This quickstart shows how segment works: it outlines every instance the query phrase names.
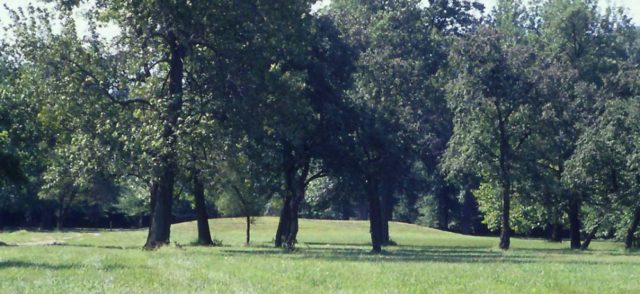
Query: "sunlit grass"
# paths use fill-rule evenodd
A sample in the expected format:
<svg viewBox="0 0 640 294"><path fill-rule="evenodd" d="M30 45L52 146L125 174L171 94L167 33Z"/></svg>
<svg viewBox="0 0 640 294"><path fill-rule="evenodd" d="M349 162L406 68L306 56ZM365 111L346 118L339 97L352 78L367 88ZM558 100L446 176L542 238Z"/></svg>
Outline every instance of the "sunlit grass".
<svg viewBox="0 0 640 294"><path fill-rule="evenodd" d="M0 247L0 293L42 292L47 293L84 293L88 292L149 293L217 292L222 293L402 293L448 292L453 293L519 293L524 292L543 293L640 293L640 254L625 252L620 244L611 242L595 242L588 252L567 251L568 244L551 243L541 240L512 240L512 250L505 252L497 249L497 238L465 236L396 222L391 226L392 238L400 245L386 248L383 255L370 255L368 223L359 221L301 220L298 250L290 254L272 247L272 241L277 223L276 218L259 218L252 229L252 247L244 246L244 219L219 219L210 221L214 237L222 242L224 246L208 248L189 246L196 236L195 223L176 224L172 228L173 245L153 252L141 250L147 232L143 230L109 231L30 232L24 231L0 233L0 241L25 245ZM54 246L41 245L58 243Z"/></svg>

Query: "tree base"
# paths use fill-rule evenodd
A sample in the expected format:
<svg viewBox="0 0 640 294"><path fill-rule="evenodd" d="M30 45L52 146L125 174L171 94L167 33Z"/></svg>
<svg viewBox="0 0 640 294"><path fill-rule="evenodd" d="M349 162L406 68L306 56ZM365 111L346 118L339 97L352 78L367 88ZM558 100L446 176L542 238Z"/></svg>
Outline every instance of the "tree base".
<svg viewBox="0 0 640 294"><path fill-rule="evenodd" d="M153 242L148 242L144 245L143 249L146 250L151 251L155 250L159 248L170 244L169 242L159 241L151 241Z"/></svg>

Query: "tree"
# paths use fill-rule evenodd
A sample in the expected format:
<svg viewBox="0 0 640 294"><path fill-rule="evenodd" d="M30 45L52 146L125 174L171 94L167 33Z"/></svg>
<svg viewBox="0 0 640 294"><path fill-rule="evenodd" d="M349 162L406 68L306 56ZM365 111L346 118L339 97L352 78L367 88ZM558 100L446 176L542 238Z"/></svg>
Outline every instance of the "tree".
<svg viewBox="0 0 640 294"><path fill-rule="evenodd" d="M466 40L460 40L453 49L450 62L460 71L448 86L448 103L454 115L454 131L445 155L444 168L450 173L472 170L483 177L486 184L495 187L501 208L500 219L500 248L509 249L511 232L510 219L511 202L515 184L526 176L522 174L523 166L527 164L526 157L527 144L536 113L535 109L537 102L534 85L535 77L531 69L536 60L532 50L524 45L506 46L500 33L488 27L483 27Z"/></svg>
<svg viewBox="0 0 640 294"><path fill-rule="evenodd" d="M152 249L169 242L173 196L181 152L178 143L182 138L182 122L194 113L184 111L186 105L195 105L195 99L218 99L229 93L224 89L230 84L236 87L234 68L225 68L241 57L238 53L269 48L261 54L263 66L254 71L242 73L247 81L255 77L252 73L263 74L273 62L272 53L277 52L281 43L276 41L287 34L291 23L310 8L306 1L291 3L244 3L240 9L231 2L186 1L144 2L122 0L109 2L101 2L91 14L101 21L113 21L121 28L121 35L111 47L102 43L95 33L95 19L91 19L94 31L93 38L86 42L61 38L47 26L46 15L40 17L44 39L38 40L38 34L21 34L19 42L34 52L39 49L39 59L34 55L27 56L31 61L52 64L76 73L81 86L86 92L124 108L126 116L117 122L136 130L131 134L121 134L120 140L124 146L123 151L134 155L132 165L149 167L140 176L150 180L151 223L145 248ZM230 83L212 83L206 90L210 95L202 96L203 88L198 83L221 77L227 76ZM18 19L16 27L31 33L40 29ZM61 11L67 11L78 3L60 3ZM204 60L220 66L214 69L201 66ZM233 51L241 47L249 47L249 50ZM219 64L210 62L227 59ZM62 46L61 42L67 42L68 46Z"/></svg>
<svg viewBox="0 0 640 294"><path fill-rule="evenodd" d="M13 99L9 96L13 94L10 88L15 82L15 75L11 74L11 69L3 54L0 54L0 143L0 182L3 186L10 183L21 183L27 180L21 166L20 159L17 153L15 139L10 136L9 131L14 123L11 118L15 118L10 113L13 105L11 103Z"/></svg>
<svg viewBox="0 0 640 294"><path fill-rule="evenodd" d="M259 165L249 160L242 148L242 143L228 145L227 152L228 152L218 168L218 180L222 193L218 201L218 205L222 213L227 216L241 216L246 218L246 245L250 245L250 227L254 216L258 216L262 213L267 202L278 191L276 183L266 174L259 169Z"/></svg>
<svg viewBox="0 0 640 294"><path fill-rule="evenodd" d="M568 161L568 169L564 180L573 188L591 196L584 200L587 206L583 208L585 223L591 227L589 234L581 247L585 249L598 230L615 229L625 242L625 248L631 249L640 220L637 195L640 182L637 163L640 131L636 125L640 114L637 86L637 68L622 66L618 74L608 77L606 90L600 93L604 99L603 111L597 118L592 126L584 132L577 143L576 151Z"/></svg>
<svg viewBox="0 0 640 294"><path fill-rule="evenodd" d="M573 155L578 139L585 130L591 126L598 115L597 106L599 102L593 92L602 86L604 78L617 70L615 63L628 59L625 47L632 43L628 37L631 28L627 17L622 13L609 9L603 14L599 13L595 1L575 1L555 0L541 3L537 10L539 22L535 28L537 33L532 39L538 51L552 63L544 76L549 77L542 81L546 97L545 118L542 125L548 148L540 153L546 155L542 160L549 174L546 188L550 192L548 206L556 208L551 220L558 227L558 207L568 206L571 243L571 248L580 248L580 219L581 203L586 200L581 194L563 185L562 177L565 171L565 162Z"/></svg>

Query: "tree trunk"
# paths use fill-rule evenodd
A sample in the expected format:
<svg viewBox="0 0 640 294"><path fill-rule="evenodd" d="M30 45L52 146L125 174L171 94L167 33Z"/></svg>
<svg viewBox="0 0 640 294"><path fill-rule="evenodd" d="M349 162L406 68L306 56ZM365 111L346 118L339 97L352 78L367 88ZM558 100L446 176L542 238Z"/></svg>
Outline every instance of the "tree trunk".
<svg viewBox="0 0 640 294"><path fill-rule="evenodd" d="M56 221L56 229L59 231L63 229L63 224L65 215L64 202L65 198L63 194L59 199L58 215Z"/></svg>
<svg viewBox="0 0 640 294"><path fill-rule="evenodd" d="M373 179L369 177L366 184L367 185L367 189L369 205L369 211L370 229L372 245L372 252L377 253L383 252L381 247L382 242L381 238L382 236L382 220L380 205L380 200L377 194L377 185Z"/></svg>
<svg viewBox="0 0 640 294"><path fill-rule="evenodd" d="M342 201L340 211L341 209L341 220L349 220L352 214L352 206L350 201L346 196L345 199Z"/></svg>
<svg viewBox="0 0 640 294"><path fill-rule="evenodd" d="M438 229L446 231L448 230L449 218L449 210L447 198L447 190L444 186L438 192L437 197L438 203L437 207L438 215Z"/></svg>
<svg viewBox="0 0 640 294"><path fill-rule="evenodd" d="M154 184L156 186L155 193L152 197L153 208L150 220L150 225L146 245L143 247L148 250L157 248L170 243L170 228L172 215L173 189L174 172L166 167L164 174L158 182Z"/></svg>
<svg viewBox="0 0 640 294"><path fill-rule="evenodd" d="M474 229L473 223L476 213L477 209L476 204L474 197L469 189L465 187L464 194L462 213L461 221L462 231L463 234L469 235L474 233Z"/></svg>
<svg viewBox="0 0 640 294"><path fill-rule="evenodd" d="M74 200L77 194L76 190L74 189L69 189L73 192L68 192L69 196L68 199L63 195L59 198L59 202L60 202L57 221L57 230L62 230L64 226L64 221L66 217L71 206L71 204Z"/></svg>
<svg viewBox="0 0 640 294"><path fill-rule="evenodd" d="M300 202L301 202L302 198L296 197L290 202L289 213L290 214L289 221L289 228L285 246L289 250L295 249L295 244L297 240L298 226L298 220L299 214L298 214Z"/></svg>
<svg viewBox="0 0 640 294"><path fill-rule="evenodd" d="M549 241L552 242L562 242L562 232L563 228L561 223L560 220L560 212L558 208L557 207L553 207L551 211L552 217L552 218L550 226L550 232Z"/></svg>
<svg viewBox="0 0 640 294"><path fill-rule="evenodd" d="M592 240L597 232L599 225L597 225L593 227L593 228L586 237L584 241L579 248L582 250L587 250Z"/></svg>
<svg viewBox="0 0 640 294"><path fill-rule="evenodd" d="M193 186L194 192L195 208L197 216L198 238L198 244L209 246L214 244L211 237L206 208L205 202L204 187L201 178L200 171L194 168L193 173Z"/></svg>
<svg viewBox="0 0 640 294"><path fill-rule="evenodd" d="M285 150L285 156L286 164L284 170L284 174L286 187L290 196L288 210L282 212L289 213L288 224L283 233L283 237L285 237L285 247L289 250L294 250L297 239L298 227L299 206L304 199L308 173L310 165L310 159L305 157L301 158L294 155L292 147ZM298 153L305 156L305 151Z"/></svg>
<svg viewBox="0 0 640 294"><path fill-rule="evenodd" d="M249 246L250 242L250 234L251 218L250 216L246 216L246 243L245 241L246 246Z"/></svg>
<svg viewBox="0 0 640 294"><path fill-rule="evenodd" d="M285 238L288 234L288 230L290 226L290 217L289 208L291 200L290 196L285 196L284 199L283 204L280 215L279 222L275 238L275 247L282 247Z"/></svg>
<svg viewBox="0 0 640 294"><path fill-rule="evenodd" d="M510 249L510 235L511 231L510 226L510 202L511 182L508 164L510 158L511 148L508 137L507 128L505 125L505 119L503 119L501 112L500 103L496 101L496 108L498 115L498 125L500 138L499 149L499 163L501 191L502 205L501 227L501 231L499 247L504 250Z"/></svg>
<svg viewBox="0 0 640 294"><path fill-rule="evenodd" d="M572 194L569 203L569 211L570 233L571 243L570 245L571 249L578 249L581 247L580 234L580 220L579 218L580 204L575 194Z"/></svg>
<svg viewBox="0 0 640 294"><path fill-rule="evenodd" d="M386 246L391 245L391 242L389 230L389 221L391 221L393 216L393 203L392 188L389 184L385 184L382 188L381 210L381 245Z"/></svg>
<svg viewBox="0 0 640 294"><path fill-rule="evenodd" d="M562 229L562 224L557 221L555 221L555 222L551 224L551 232L550 241L553 242L562 242L562 233L563 227Z"/></svg>
<svg viewBox="0 0 640 294"><path fill-rule="evenodd" d="M167 244L170 242L170 230L172 219L173 191L177 166L176 159L176 149L175 145L177 140L175 129L177 127L179 114L182 107L183 67L183 58L185 53L185 49L176 36L174 32L170 31L167 37L171 53L169 64L168 94L170 99L163 117L164 125L162 136L163 141L166 146L166 150L162 151L158 158L159 175L154 181L156 186L155 195L152 195L154 202L147 241L144 247L146 249L154 249Z"/></svg>
<svg viewBox="0 0 640 294"><path fill-rule="evenodd" d="M380 240L382 245L385 246L391 245L391 243L389 233L389 219L387 218L387 214L388 208L383 204L381 206L381 217L380 224L381 228L380 231L381 235ZM384 203L384 201L381 201L381 203Z"/></svg>
<svg viewBox="0 0 640 294"><path fill-rule="evenodd" d="M510 199L510 188L508 184L504 184L502 188L501 195L502 193L502 208L501 229L500 242L499 247L505 250L509 249L510 245Z"/></svg>
<svg viewBox="0 0 640 294"><path fill-rule="evenodd" d="M627 232L625 240L625 249L629 249L633 247L634 236L640 224L640 206L639 206L635 209L632 222Z"/></svg>

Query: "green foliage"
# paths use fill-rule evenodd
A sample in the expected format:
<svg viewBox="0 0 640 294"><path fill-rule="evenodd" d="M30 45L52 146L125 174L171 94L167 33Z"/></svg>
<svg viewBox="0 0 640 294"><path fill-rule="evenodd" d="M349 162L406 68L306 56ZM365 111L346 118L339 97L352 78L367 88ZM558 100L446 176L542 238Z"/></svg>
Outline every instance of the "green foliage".
<svg viewBox="0 0 640 294"><path fill-rule="evenodd" d="M42 227L55 204L59 220L68 211L81 210L84 218L119 213L140 221L151 211L171 219L172 203L179 203L180 219L193 208L188 199L175 199L177 195L204 194L216 201L224 215L260 216L268 203L292 203L305 216L349 219L365 214L362 208L380 201L382 217L458 230L479 214L465 205L477 201L485 223L493 230L510 225L520 234L563 223L579 203L584 231L598 227L603 237L623 236L639 203L639 97L640 31L620 9L600 9L594 0L549 0L528 4L520 0L500 0L488 16L477 1L441 0L404 0L390 1L334 0L317 13L309 10L314 1L138 1L124 0L85 2L89 8L81 17L77 12L83 1L47 0L48 7L31 5L22 10L10 11L9 37L0 41L0 217L22 215L15 225L37 225L32 216L42 214ZM115 24L121 32L114 40L102 39L97 29L104 24ZM85 37L79 30L79 18L89 24Z"/></svg>
<svg viewBox="0 0 640 294"><path fill-rule="evenodd" d="M225 216L257 216L262 215L267 202L272 196L275 191L273 186L260 177L261 171L256 169L255 165L250 162L246 156L241 152L231 152L225 161L220 163L218 175L218 182L222 192L217 201L217 206Z"/></svg>
<svg viewBox="0 0 640 294"><path fill-rule="evenodd" d="M113 206L118 211L130 218L139 220L143 217L149 215L149 200L146 187L145 187L134 181L129 180L122 184L122 191L121 191L117 201Z"/></svg>

